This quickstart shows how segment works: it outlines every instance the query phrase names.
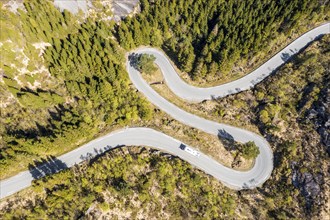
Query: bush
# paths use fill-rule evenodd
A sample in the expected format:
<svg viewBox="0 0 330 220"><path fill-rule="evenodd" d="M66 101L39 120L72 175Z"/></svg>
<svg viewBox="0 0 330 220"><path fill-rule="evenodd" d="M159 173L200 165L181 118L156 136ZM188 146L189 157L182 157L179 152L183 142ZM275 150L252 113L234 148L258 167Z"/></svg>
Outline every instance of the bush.
<svg viewBox="0 0 330 220"><path fill-rule="evenodd" d="M137 64L138 70L142 72L148 74L150 74L154 73L157 69L157 68L154 64L154 62L156 58L155 56L147 54L143 54L139 56L137 60Z"/></svg>
<svg viewBox="0 0 330 220"><path fill-rule="evenodd" d="M260 151L258 147L256 146L255 142L251 141L248 142L242 145L241 150L242 156L246 159L255 159L260 153Z"/></svg>

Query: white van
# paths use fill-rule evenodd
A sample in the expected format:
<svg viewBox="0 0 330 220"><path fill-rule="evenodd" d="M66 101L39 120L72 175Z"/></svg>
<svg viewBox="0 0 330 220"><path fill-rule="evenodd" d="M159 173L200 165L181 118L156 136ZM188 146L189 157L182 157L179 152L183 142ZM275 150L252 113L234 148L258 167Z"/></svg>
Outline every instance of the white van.
<svg viewBox="0 0 330 220"><path fill-rule="evenodd" d="M181 149L197 157L201 156L199 155L201 154L197 151L183 144L181 144L180 146L180 150Z"/></svg>

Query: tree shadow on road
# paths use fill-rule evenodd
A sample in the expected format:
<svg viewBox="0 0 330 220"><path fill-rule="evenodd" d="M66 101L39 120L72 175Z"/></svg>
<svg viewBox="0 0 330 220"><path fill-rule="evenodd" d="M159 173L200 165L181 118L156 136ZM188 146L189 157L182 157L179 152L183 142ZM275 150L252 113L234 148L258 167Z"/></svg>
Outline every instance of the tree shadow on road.
<svg viewBox="0 0 330 220"><path fill-rule="evenodd" d="M31 174L34 179L39 179L47 175L53 174L65 169L68 168L66 164L57 158L51 155L52 156L47 156L47 158L46 159L42 159L39 161L34 161L34 163L29 165L28 167Z"/></svg>
<svg viewBox="0 0 330 220"><path fill-rule="evenodd" d="M140 71L139 67L138 66L138 61L141 55L142 54L132 53L128 56L128 58L129 62L131 66L135 68L136 70Z"/></svg>
<svg viewBox="0 0 330 220"><path fill-rule="evenodd" d="M281 59L285 62L286 62L290 60L292 56L288 53L285 53L285 52L281 54Z"/></svg>

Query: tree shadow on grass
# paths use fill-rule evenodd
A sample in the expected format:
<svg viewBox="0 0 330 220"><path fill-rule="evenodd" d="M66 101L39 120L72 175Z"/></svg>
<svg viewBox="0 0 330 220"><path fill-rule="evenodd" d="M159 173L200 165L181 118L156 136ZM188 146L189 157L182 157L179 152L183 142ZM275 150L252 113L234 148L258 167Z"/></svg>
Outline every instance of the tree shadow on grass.
<svg viewBox="0 0 330 220"><path fill-rule="evenodd" d="M233 136L224 129L219 129L218 132L218 137L220 141L228 152L229 151L237 150L237 143L234 139Z"/></svg>

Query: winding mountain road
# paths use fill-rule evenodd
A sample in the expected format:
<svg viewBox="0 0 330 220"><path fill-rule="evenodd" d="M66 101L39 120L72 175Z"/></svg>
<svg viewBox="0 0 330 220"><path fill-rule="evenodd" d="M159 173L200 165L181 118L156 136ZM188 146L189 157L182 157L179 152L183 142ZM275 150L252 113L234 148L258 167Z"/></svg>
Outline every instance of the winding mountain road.
<svg viewBox="0 0 330 220"><path fill-rule="evenodd" d="M239 128L228 125L210 121L184 111L178 107L169 102L152 89L143 79L139 72L130 65L128 60L126 66L131 80L138 90L144 94L148 100L180 122L214 135L218 135L232 138L236 141L243 142L254 141L260 149L260 154L256 159L254 167L248 171L238 171L225 167L209 157L201 153L201 157L196 157L180 149L182 142L155 130L147 128L130 128L119 130L94 140L80 147L57 158L68 167L70 167L85 160L112 148L123 146L149 146L176 155L209 174L215 177L229 187L234 189L253 188L262 184L269 178L273 168L273 154L267 141L262 137L252 132ZM330 34L330 24L327 23L308 32L297 39L257 69L250 74L238 80L219 86L208 88L199 88L188 85L178 76L170 62L162 52L152 48L146 48L133 51L136 53L148 53L156 56L156 62L162 71L166 82L170 89L180 97L189 101L200 101L217 97L221 97L251 88L252 87L270 74L284 63L293 55L300 51L317 38L325 34ZM31 185L33 178L34 171L24 171L13 177L0 181L0 198L6 197ZM46 174L44 164L36 168L39 173Z"/></svg>
<svg viewBox="0 0 330 220"><path fill-rule="evenodd" d="M326 34L330 34L330 23L326 23L305 33L287 46L262 65L258 68L247 75L237 80L228 83L213 87L205 88L196 87L188 84L183 80L179 76L164 53L154 48L145 48L136 50L135 53L145 53L154 55L156 58L156 63L162 70L166 83L173 93L185 100L195 102L199 102L205 100L210 100L214 98L219 98L242 91L247 90L253 87L264 79L286 62L294 55L298 53L315 40Z"/></svg>

